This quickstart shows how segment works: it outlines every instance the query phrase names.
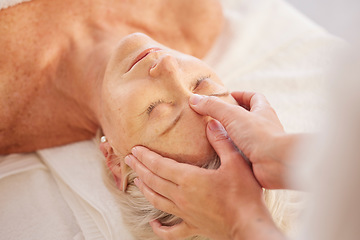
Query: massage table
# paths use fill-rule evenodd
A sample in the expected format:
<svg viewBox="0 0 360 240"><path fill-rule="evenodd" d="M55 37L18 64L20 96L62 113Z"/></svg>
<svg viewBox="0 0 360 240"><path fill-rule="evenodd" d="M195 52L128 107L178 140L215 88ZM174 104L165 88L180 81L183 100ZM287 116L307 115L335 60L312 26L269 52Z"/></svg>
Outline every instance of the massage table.
<svg viewBox="0 0 360 240"><path fill-rule="evenodd" d="M325 105L324 89L326 89L326 79L325 69L330 65L333 54L345 44L340 39L331 35L304 16L283 0L223 0L225 19L224 29L211 50L204 59L217 73L231 91L239 90L254 91L263 93L275 109L287 132L313 132L322 124L320 119ZM110 193L103 180L103 160L94 140L90 140L24 154L13 154L0 157L0 239L68 239L79 240L112 239L131 240L132 238L123 223L117 199ZM23 1L0 1L0 9L7 7Z"/></svg>

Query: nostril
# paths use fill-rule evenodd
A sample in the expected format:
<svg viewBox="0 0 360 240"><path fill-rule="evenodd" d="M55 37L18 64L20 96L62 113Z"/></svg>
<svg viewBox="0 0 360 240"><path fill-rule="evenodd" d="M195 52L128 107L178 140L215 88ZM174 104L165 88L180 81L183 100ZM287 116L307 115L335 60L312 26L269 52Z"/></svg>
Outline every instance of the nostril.
<svg viewBox="0 0 360 240"><path fill-rule="evenodd" d="M157 65L157 63L154 63L152 67L150 69L151 72L151 69L155 68Z"/></svg>
<svg viewBox="0 0 360 240"><path fill-rule="evenodd" d="M154 65L150 67L149 71L149 75L152 77L158 77L159 73L158 68L157 70L157 65L159 64L155 63Z"/></svg>
<svg viewBox="0 0 360 240"><path fill-rule="evenodd" d="M149 75L152 77L158 77L161 75L171 75L178 71L179 67L178 63L176 58L169 54L163 54L158 61L151 66L149 70Z"/></svg>

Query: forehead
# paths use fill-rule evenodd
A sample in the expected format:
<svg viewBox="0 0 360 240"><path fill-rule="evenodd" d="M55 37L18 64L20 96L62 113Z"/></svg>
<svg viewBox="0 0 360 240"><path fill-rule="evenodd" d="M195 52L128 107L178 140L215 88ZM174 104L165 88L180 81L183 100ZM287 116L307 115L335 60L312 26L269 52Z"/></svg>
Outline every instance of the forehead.
<svg viewBox="0 0 360 240"><path fill-rule="evenodd" d="M178 161L200 166L207 162L209 160L214 157L215 153L207 139L206 134L206 126L209 119L208 117L201 117L190 109L189 108L182 118L174 128L168 133L164 135L155 135L152 133L147 135L145 131L136 132L132 134L128 131L121 136L122 140L118 143L119 150L126 155L126 154L130 152L131 148L137 145L142 145L160 154L165 157L169 157ZM154 125L149 127L155 127Z"/></svg>

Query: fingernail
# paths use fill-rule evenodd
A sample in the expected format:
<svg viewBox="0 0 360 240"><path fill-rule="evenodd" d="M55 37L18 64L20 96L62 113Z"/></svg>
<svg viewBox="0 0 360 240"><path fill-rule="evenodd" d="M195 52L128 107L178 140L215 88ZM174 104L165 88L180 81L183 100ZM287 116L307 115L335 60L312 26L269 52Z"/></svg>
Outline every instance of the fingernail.
<svg viewBox="0 0 360 240"><path fill-rule="evenodd" d="M134 149L133 147L131 151L134 156L137 157L137 151L138 151L136 147L134 147Z"/></svg>
<svg viewBox="0 0 360 240"><path fill-rule="evenodd" d="M212 120L209 121L208 125L210 130L215 131L222 130L224 129L222 125L217 121L212 119Z"/></svg>
<svg viewBox="0 0 360 240"><path fill-rule="evenodd" d="M131 159L129 155L127 156L126 156L124 160L127 165L131 167Z"/></svg>
<svg viewBox="0 0 360 240"><path fill-rule="evenodd" d="M191 105L195 105L199 103L200 101L204 96L196 94L194 94L190 97L189 101Z"/></svg>

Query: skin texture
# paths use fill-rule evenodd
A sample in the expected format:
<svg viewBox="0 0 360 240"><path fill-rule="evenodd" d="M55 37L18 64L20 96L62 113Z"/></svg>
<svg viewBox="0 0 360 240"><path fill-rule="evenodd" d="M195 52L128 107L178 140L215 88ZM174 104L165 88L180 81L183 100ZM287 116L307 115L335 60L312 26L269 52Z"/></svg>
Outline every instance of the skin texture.
<svg viewBox="0 0 360 240"><path fill-rule="evenodd" d="M174 158L178 161L200 166L214 158L216 154L206 138L205 130L207 123L211 118L206 116L202 116L193 111L188 104L189 97L194 93L218 97L231 104L236 104L236 102L213 71L208 66L198 59L167 48L161 45L143 34L133 34L123 39L119 44L108 64L102 87L101 104L99 108L102 113L100 120L103 131L108 141L102 148L109 158L116 156L116 158L108 159L108 163L115 176L120 176L119 183L124 181L123 174L118 173L123 168L123 158L130 153L132 147L136 145L145 146L167 157ZM149 48L156 48L157 50L150 53L134 65L134 61L140 53ZM114 167L120 164L120 168Z"/></svg>
<svg viewBox="0 0 360 240"><path fill-rule="evenodd" d="M211 118L195 113L186 102L193 93L205 95L222 94L228 103L237 104L231 97L223 94L225 90L216 75L200 61L169 49L140 34L133 34L123 40L123 37L135 32L144 32L160 42L180 51L200 57L205 55L221 30L222 16L218 1L204 0L195 1L189 0L168 1L164 0L148 1L106 1L35 0L0 12L0 45L2 54L0 58L0 120L0 153L26 152L91 138L101 126L109 141L100 145L120 189L124 184L126 165L120 159L128 153L133 145L143 145L164 155L182 162L200 165L215 155L207 139L204 130ZM221 130L220 137L208 132L209 139L224 163L219 172L198 181L190 175L184 179L204 186L204 180L208 185L201 193L210 196L220 196L212 187L225 189L229 186L243 186L211 207L219 212L208 212L204 218L181 215L175 207L167 210L183 217L185 221L182 225L172 228L180 237L197 233L208 235L218 239L228 238L255 239L256 234L246 235L245 229L255 229L259 228L273 231L273 224L262 202L261 188L255 180L249 167ZM183 196L191 196L198 205L194 207L187 202L183 210L201 213L203 204L194 194L196 189L184 181ZM126 74L127 68L143 48L155 46L163 49L150 54ZM164 101L153 110L150 117L140 115L146 105L158 100L154 96ZM236 196L245 196L237 203L245 209L240 213L236 207L221 209ZM180 113L181 118L173 131L160 135L164 126L172 122ZM159 235L168 233L166 229L153 222L154 229ZM210 228L220 230L214 234L206 230L205 222L211 223ZM138 181L139 187L145 192L146 186ZM196 81L200 79L206 79L196 88ZM221 216L232 216L221 223ZM219 179L214 186L210 179ZM162 208L161 202L157 207Z"/></svg>
<svg viewBox="0 0 360 240"><path fill-rule="evenodd" d="M208 0L150 1L105 1L35 0L0 12L0 45L2 54L0 58L0 77L2 81L0 87L0 153L26 152L91 138L101 126L109 140L100 146L116 178L119 188L123 187L126 166L118 159L130 153L131 146L144 145L164 155L182 162L200 165L215 155L206 137L204 130L211 117L198 115L186 103L193 93L205 95L220 94L225 90L216 75L200 61L163 47L144 35L136 34L130 36L131 44L119 44L119 40L132 33L140 31L152 36L157 41L188 54L203 57L212 45L221 29L222 17L218 2ZM205 219L222 220L219 216L232 216L220 225L216 234L204 230L206 220L185 218L190 224L182 224L184 234L193 234L197 232L222 239L224 237L245 239L257 235L249 233L243 229L259 229L259 218L262 224L261 229L272 229L273 224L263 205L260 187L255 180L248 166L227 138L220 138L228 148L218 152L231 174L219 174L218 185L210 185L201 193L206 194L212 191L211 197L217 195L212 187L227 188L226 183L232 181L233 186L244 186L225 199L231 200L236 196L245 196L238 204L247 208L241 214L234 208L220 210L227 202L216 202L220 215L208 213ZM148 55L127 74L119 66L129 64L144 46L149 48L149 44L165 49ZM138 115L143 103L151 104L156 93L166 102L157 106L147 118ZM158 136L163 129L178 113L183 114L176 127L166 135ZM195 90L194 79L207 78ZM152 223L158 234L168 229ZM181 188L191 190L182 196L194 196L194 188ZM223 100L236 104L230 95ZM241 179L233 180L242 172ZM209 175L207 179L208 184L213 176ZM209 221L215 229L216 222ZM215 141L208 133L209 141ZM197 142L196 147L188 142ZM204 202L197 200L199 207ZM213 143L213 147L219 150L217 145ZM124 129L129 129L126 136ZM200 187L205 182L199 181ZM230 161L234 157L238 161ZM231 176L226 180L225 175ZM196 224L201 220L203 224ZM192 211L197 209L189 207Z"/></svg>
<svg viewBox="0 0 360 240"><path fill-rule="evenodd" d="M196 57L203 57L210 48L222 29L222 14L220 4L217 0L202 0L194 2L189 0L156 0L151 2L140 0L128 1L122 0L118 1L82 0L78 1L64 0L37 0L20 4L0 12L0 89L0 154L19 152L27 152L92 138L101 126L98 108L102 81L106 65L121 39L129 34L137 32L145 33L165 45Z"/></svg>
<svg viewBox="0 0 360 240"><path fill-rule="evenodd" d="M190 98L189 105L197 112L203 115L209 115L219 121L212 120L207 126L207 137L221 159L221 167L217 170L208 170L177 162L142 147L135 147L130 155L125 158L125 162L139 175L139 179L134 182L153 205L162 210L171 212L181 217L184 221L177 225L170 227L163 226L157 221L151 222L154 232L160 237L166 239L180 239L190 236L201 234L216 239L285 239L273 223L261 199L260 186L271 188L287 188L286 175L294 163L289 161L289 154L302 136L285 134L276 114L262 94L243 92L235 92L231 94L241 107L228 104L217 98L195 95ZM248 156L252 169L246 163L242 155ZM242 151L241 155L238 149Z"/></svg>
<svg viewBox="0 0 360 240"><path fill-rule="evenodd" d="M287 181L287 175L296 164L289 161L296 146L308 137L303 134L286 134L281 123L278 118L276 112L262 94L250 92L233 92L232 95L243 109L230 105L211 97L195 96L190 103L191 107L198 113L205 116L210 116L220 121L225 128L233 142L243 153L251 163L254 174L261 186L268 189L287 189L292 187Z"/></svg>
<svg viewBox="0 0 360 240"><path fill-rule="evenodd" d="M255 179L249 165L234 146L220 122L213 120L207 126L207 137L221 159L221 167L216 170L208 170L177 162L171 159L165 158L142 147L136 147L132 150L133 155L128 156L125 161L137 172L142 180L135 181L136 184L152 204L161 210L175 214L182 218L183 222L172 227L162 226L157 220L150 223L155 233L163 239L182 239L195 235L203 235L213 239L284 239L281 233L275 226L262 198L262 189ZM149 188L147 184L155 188Z"/></svg>

